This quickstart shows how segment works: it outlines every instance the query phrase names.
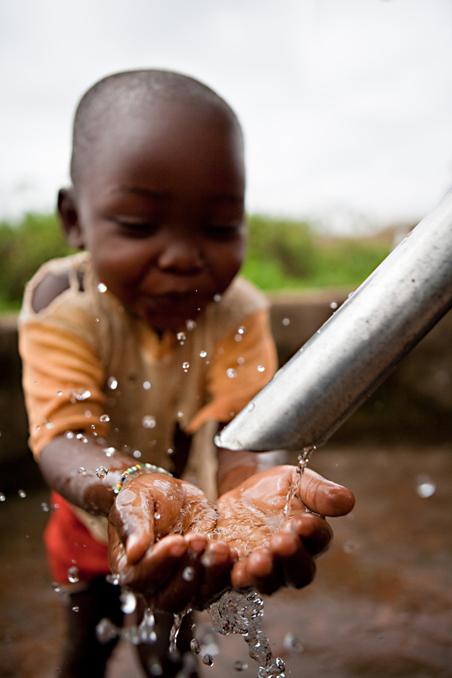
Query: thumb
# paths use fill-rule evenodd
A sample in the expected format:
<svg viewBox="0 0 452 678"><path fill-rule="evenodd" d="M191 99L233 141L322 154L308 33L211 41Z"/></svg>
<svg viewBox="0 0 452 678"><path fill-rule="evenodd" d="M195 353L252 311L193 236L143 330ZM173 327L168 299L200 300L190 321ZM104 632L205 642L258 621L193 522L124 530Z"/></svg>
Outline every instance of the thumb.
<svg viewBox="0 0 452 678"><path fill-rule="evenodd" d="M353 494L348 488L328 480L311 469L305 469L300 482L300 491L299 496L304 505L310 510L316 513L326 516L340 516L349 513L352 509L355 503L355 499Z"/></svg>
<svg viewBox="0 0 452 678"><path fill-rule="evenodd" d="M140 560L148 549L154 542L154 499L150 493L142 488L138 489L126 487L117 495L111 515L111 520L117 529L124 546L128 564L134 564Z"/></svg>

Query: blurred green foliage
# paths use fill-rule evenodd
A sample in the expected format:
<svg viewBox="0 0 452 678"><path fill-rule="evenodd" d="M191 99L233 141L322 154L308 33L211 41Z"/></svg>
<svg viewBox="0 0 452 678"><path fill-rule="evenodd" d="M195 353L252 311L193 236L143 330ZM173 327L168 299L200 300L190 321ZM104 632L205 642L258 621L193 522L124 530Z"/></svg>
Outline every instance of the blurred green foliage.
<svg viewBox="0 0 452 678"><path fill-rule="evenodd" d="M386 257L390 250L389 242L375 238L336 238L317 236L308 223L274 219L257 215L249 217L249 230L248 251L243 271L244 275L262 289L270 291L328 287L347 287L359 285L379 263Z"/></svg>
<svg viewBox="0 0 452 678"><path fill-rule="evenodd" d="M257 215L249 217L248 251L243 274L260 288L267 291L292 290L323 287L356 286L372 271L389 252L388 244L374 239L328 238L317 236L308 223L284 220ZM0 222L0 311L10 311L19 308L25 282L29 279L44 261L70 253L55 217L55 215L26 214L18 224Z"/></svg>

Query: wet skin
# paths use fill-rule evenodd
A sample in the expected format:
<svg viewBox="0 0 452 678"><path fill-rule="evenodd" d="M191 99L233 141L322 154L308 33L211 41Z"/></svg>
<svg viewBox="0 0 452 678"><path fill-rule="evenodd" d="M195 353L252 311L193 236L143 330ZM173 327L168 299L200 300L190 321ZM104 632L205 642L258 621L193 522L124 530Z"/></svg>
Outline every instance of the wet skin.
<svg viewBox="0 0 452 678"><path fill-rule="evenodd" d="M241 266L244 248L244 195L245 185L242 140L237 128L222 112L157 102L152 111L143 112L100 131L100 139L87 155L85 168L73 188L60 191L58 206L61 220L72 246L89 249L96 274L127 310L161 333L183 329L186 320L195 318L215 296L226 289ZM281 522L283 492L293 474L293 467L280 467L268 472L266 483L257 472L262 468L260 454L219 451L218 483L220 498L215 508L198 489L182 481L151 474L131 478L116 498L112 489L122 470L130 466L132 459L119 453L107 463L102 449L92 440L85 444L59 436L50 442L41 454L40 466L47 483L76 505L109 518L110 559L113 570L119 571L128 586L155 598L162 609L179 610L188 605L203 608L231 582L238 587L253 585L269 592L285 584L306 585L314 574L312 557L326 547L331 535L325 519L305 513L303 504L295 508L292 522ZM306 472L300 493L302 503L325 516L348 513L353 504L352 494L343 487L332 491L330 482L321 478L313 490L305 484L311 473ZM41 291L41 305L55 296L51 283ZM102 480L96 477L95 468L108 465L110 473ZM258 505L261 518L250 531L250 517ZM194 569L193 581L184 580L183 572L188 565ZM232 471L221 461L231 454L235 458ZM88 470L85 476L76 471L82 465Z"/></svg>
<svg viewBox="0 0 452 678"><path fill-rule="evenodd" d="M109 547L111 570L121 573L124 584L152 599L159 609L179 610L188 607L203 608L231 584L236 588L256 587L262 593L272 593L282 586L290 585L299 588L310 583L315 572L314 557L326 549L331 538L331 531L325 520L309 511L331 516L344 515L352 509L354 500L349 490L325 479L311 470L306 470L300 483L295 468L291 466L278 466L254 475L221 496L216 505L209 503L201 491L188 483L156 474L147 474L132 480L118 496L110 513ZM298 483L298 491L293 499L287 517L282 513L291 483ZM183 574L186 567L190 568L190 579L184 578Z"/></svg>
<svg viewBox="0 0 452 678"><path fill-rule="evenodd" d="M60 192L58 209L71 244L89 249L97 276L129 311L137 315L152 327L162 331L182 329L185 320L196 317L217 294L221 294L229 285L241 266L244 250L244 197L245 185L242 140L237 129L224 115L216 111L193 110L157 103L149 116L140 116L119 129L109 130L108 140L99 142L102 152L90 154L90 169L83 174L73 190Z"/></svg>

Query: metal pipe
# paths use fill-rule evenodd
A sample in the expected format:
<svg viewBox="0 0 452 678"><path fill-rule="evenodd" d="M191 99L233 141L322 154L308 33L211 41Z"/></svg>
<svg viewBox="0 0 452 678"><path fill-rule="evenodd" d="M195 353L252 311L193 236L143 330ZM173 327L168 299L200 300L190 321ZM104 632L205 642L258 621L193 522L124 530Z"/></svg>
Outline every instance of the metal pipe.
<svg viewBox="0 0 452 678"><path fill-rule="evenodd" d="M393 368L440 319L452 305L452 191L393 251L332 316L275 376L269 384L254 398L216 438L216 444L227 449L260 451L281 449L298 450L323 444L388 375Z"/></svg>

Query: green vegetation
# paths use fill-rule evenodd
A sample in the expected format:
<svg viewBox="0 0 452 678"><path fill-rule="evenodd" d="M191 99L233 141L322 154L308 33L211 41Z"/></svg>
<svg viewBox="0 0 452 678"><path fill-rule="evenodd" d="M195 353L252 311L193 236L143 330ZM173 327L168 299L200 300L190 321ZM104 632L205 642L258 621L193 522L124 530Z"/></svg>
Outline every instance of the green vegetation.
<svg viewBox="0 0 452 678"><path fill-rule="evenodd" d="M245 276L263 290L295 290L324 287L356 286L376 267L389 251L389 244L375 239L325 238L316 235L307 223L275 219L254 214L249 220L249 234L247 258L243 270ZM53 215L26 214L18 224L0 223L0 313L19 309L24 285L42 263L51 258L62 256L70 252Z"/></svg>
<svg viewBox="0 0 452 678"><path fill-rule="evenodd" d="M389 243L377 239L327 238L315 235L311 227L306 223L274 219L256 215L249 218L249 237L248 252L243 271L244 275L262 289L270 291L330 287L347 287L359 285L379 263L386 257L390 250Z"/></svg>

